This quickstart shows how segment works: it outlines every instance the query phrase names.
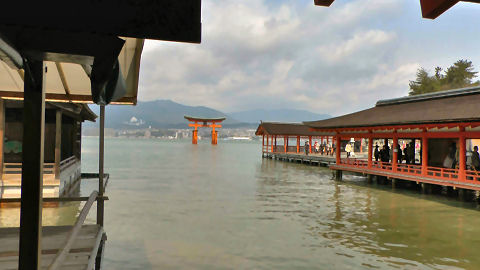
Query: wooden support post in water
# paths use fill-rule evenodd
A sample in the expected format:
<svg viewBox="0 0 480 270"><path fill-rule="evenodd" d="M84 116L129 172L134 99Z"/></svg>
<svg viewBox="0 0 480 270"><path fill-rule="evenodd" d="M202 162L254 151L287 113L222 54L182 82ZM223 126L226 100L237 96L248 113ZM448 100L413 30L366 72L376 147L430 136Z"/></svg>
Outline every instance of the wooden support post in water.
<svg viewBox="0 0 480 270"><path fill-rule="evenodd" d="M340 170L336 170L336 174L335 176L337 181L341 181L342 180L343 172Z"/></svg>
<svg viewBox="0 0 480 270"><path fill-rule="evenodd" d="M41 268L42 203L43 181L44 145L45 107L45 66L43 61L25 61L24 92L23 125L22 169L21 192L20 227L19 254L19 270L35 270Z"/></svg>
<svg viewBox="0 0 480 270"><path fill-rule="evenodd" d="M98 196L103 198L104 192L104 138L105 116L105 105L100 105L100 116L99 139L99 179ZM104 201L101 199L97 201L97 224L103 227L104 223Z"/></svg>
<svg viewBox="0 0 480 270"><path fill-rule="evenodd" d="M55 179L60 179L60 172L61 152L61 140L62 120L62 111L58 108L56 112L56 116L55 131L56 129L55 136L55 158L54 162L55 170ZM74 137L74 142L76 145L76 137Z"/></svg>
<svg viewBox="0 0 480 270"><path fill-rule="evenodd" d="M0 99L0 178L3 178L4 158L4 144L5 124L5 101L2 99Z"/></svg>

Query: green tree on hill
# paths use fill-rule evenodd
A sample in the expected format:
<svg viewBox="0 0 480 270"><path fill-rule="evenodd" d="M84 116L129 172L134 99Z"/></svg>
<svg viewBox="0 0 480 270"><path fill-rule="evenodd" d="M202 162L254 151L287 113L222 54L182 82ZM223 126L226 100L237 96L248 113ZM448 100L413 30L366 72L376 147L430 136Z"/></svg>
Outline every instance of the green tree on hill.
<svg viewBox="0 0 480 270"><path fill-rule="evenodd" d="M472 82L478 72L475 72L472 62L467 60L458 60L444 72L441 67L435 67L435 74L432 76L423 68L418 69L416 76L416 80L409 83L410 89L409 95L415 95L428 93L446 90L480 85L480 81Z"/></svg>

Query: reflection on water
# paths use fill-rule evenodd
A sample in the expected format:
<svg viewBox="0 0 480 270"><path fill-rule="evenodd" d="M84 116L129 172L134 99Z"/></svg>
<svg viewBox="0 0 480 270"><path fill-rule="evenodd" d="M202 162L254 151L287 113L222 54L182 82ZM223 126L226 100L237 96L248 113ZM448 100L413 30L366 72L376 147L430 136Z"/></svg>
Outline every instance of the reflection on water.
<svg viewBox="0 0 480 270"><path fill-rule="evenodd" d="M206 144L192 145L188 142L149 140L108 139L106 143L106 167L111 176L107 194L111 200L106 202L106 229L108 236L104 269L480 269L480 263L480 214L473 205L434 195L423 195L413 191L398 189L393 191L386 186L367 185L362 177L344 176L344 182L334 182L328 169L260 158L260 145L254 142L221 142L216 146ZM96 156L97 138L88 138L83 141L83 171L96 171L98 162ZM95 182L86 182L81 189L89 190L95 188ZM0 209L0 222L5 223L4 212L9 210ZM72 206L74 214L79 207Z"/></svg>
<svg viewBox="0 0 480 270"><path fill-rule="evenodd" d="M56 226L71 225L74 223L79 212L80 202L68 202L55 205L50 204L44 207L42 211L43 225L46 226ZM20 209L19 204L4 204L0 209L0 228L7 227L18 227L20 223Z"/></svg>
<svg viewBox="0 0 480 270"><path fill-rule="evenodd" d="M300 165L285 163L264 159L256 175L260 179L257 199L262 202L262 212L270 218L293 217L305 226L304 246L324 253L327 250L334 253L335 257L327 257L324 261L329 261L340 268L349 265L355 268L393 268L472 269L480 267L480 260L477 254L480 245L480 241L475 235L479 233L480 223L480 213L469 204L453 201L443 197L422 195L412 191L402 190L394 193L383 186L377 187L364 184L364 179L352 176L347 181L339 182L328 180L331 175L326 171Z"/></svg>

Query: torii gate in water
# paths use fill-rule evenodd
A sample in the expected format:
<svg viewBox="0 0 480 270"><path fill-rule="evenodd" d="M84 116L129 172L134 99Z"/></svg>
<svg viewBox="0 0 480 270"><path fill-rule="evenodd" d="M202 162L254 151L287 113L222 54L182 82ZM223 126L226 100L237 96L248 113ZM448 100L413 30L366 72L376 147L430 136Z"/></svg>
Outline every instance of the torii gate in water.
<svg viewBox="0 0 480 270"><path fill-rule="evenodd" d="M190 127L194 127L195 128L192 132L192 144L197 144L198 140L198 132L197 128L200 127L207 127L212 128L211 136L212 138L211 144L216 146L218 139L218 132L214 129L223 127L218 123L220 123L226 119L225 117L217 118L208 118L198 117L184 116L184 118L193 123L189 124Z"/></svg>

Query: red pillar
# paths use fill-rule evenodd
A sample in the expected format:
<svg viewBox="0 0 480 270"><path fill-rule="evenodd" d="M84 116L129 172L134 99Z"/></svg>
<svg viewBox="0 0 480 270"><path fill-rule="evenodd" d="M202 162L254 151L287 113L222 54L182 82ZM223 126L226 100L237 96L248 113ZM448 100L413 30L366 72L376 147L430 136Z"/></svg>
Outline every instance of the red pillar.
<svg viewBox="0 0 480 270"><path fill-rule="evenodd" d="M466 139L463 130L461 130L461 135L459 138L459 179L460 181L464 181L466 178L465 170L466 168Z"/></svg>
<svg viewBox="0 0 480 270"><path fill-rule="evenodd" d="M192 144L197 144L198 140L198 131L196 127L195 126L195 130L192 131Z"/></svg>
<svg viewBox="0 0 480 270"><path fill-rule="evenodd" d="M286 141L284 142L285 146L285 153L289 152L288 151L289 143L289 136L285 136Z"/></svg>
<svg viewBox="0 0 480 270"><path fill-rule="evenodd" d="M393 138L392 153L392 170L395 171L397 170L398 160L398 154L397 149L398 143L398 139L395 135Z"/></svg>
<svg viewBox="0 0 480 270"><path fill-rule="evenodd" d="M368 141L369 139L368 144L368 168L372 168L372 164L373 148L373 137L371 136L369 136Z"/></svg>
<svg viewBox="0 0 480 270"><path fill-rule="evenodd" d="M428 140L427 136L426 131L423 131L422 134L422 165L421 163L422 169L422 176L426 177L427 176L428 160Z"/></svg>
<svg viewBox="0 0 480 270"><path fill-rule="evenodd" d="M297 153L301 152L299 151L300 149L300 136L297 136Z"/></svg>

